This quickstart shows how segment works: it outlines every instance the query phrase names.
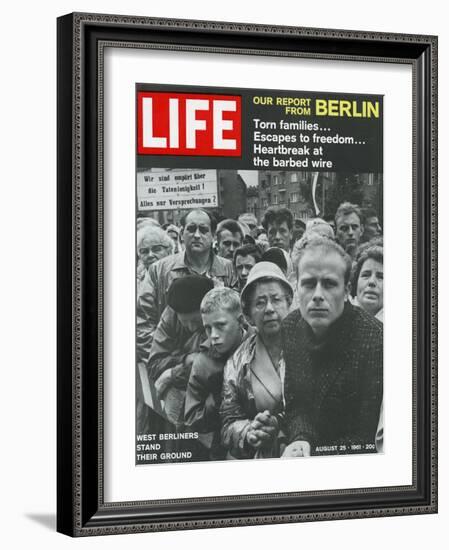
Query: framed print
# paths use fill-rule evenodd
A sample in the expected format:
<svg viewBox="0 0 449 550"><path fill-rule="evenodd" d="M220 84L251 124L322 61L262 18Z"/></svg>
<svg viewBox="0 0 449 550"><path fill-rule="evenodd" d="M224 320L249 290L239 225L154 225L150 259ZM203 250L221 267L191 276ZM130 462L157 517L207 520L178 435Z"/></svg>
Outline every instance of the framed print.
<svg viewBox="0 0 449 550"><path fill-rule="evenodd" d="M58 18L58 532L79 536L437 512L436 217L437 185L437 37L89 14L71 14Z"/></svg>

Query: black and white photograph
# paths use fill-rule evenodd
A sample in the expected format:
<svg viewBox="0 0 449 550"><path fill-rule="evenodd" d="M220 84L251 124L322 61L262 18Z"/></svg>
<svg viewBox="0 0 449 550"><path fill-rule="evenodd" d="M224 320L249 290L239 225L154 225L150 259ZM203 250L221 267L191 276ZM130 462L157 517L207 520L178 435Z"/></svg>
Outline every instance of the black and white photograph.
<svg viewBox="0 0 449 550"><path fill-rule="evenodd" d="M383 393L383 145L381 97L270 90L215 90L137 85L136 230L136 465L145 464L383 453L384 442Z"/></svg>
<svg viewBox="0 0 449 550"><path fill-rule="evenodd" d="M449 285L445 284L449 256L444 236L449 197L444 164L449 145L449 35L444 2L335 2L166 0L162 2L103 0L5 3L2 45L2 259L1 282L3 392L1 400L2 485L1 546L7 550L136 550L148 545L151 550L271 550L286 547L315 550L373 550L398 544L405 550L438 550L447 546L449 515L449 368Z"/></svg>
<svg viewBox="0 0 449 550"><path fill-rule="evenodd" d="M74 13L58 19L58 531L73 536L262 525L333 520L433 513L437 511L436 458L436 59L437 37L431 36L198 20ZM353 540L365 545L365 536Z"/></svg>

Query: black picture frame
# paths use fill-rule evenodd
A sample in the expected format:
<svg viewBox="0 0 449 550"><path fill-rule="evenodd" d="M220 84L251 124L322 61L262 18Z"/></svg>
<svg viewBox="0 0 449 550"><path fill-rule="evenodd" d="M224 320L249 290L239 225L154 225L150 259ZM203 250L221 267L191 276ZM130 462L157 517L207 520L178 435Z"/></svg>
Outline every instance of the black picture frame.
<svg viewBox="0 0 449 550"><path fill-rule="evenodd" d="M79 536L264 524L437 512L437 37L325 29L303 28L76 13L60 17L57 22L58 36L57 78L58 86L58 163L57 167L58 295L58 395L57 530L70 536ZM293 55L313 58L411 64L413 71L413 312L413 483L409 486L315 492L156 501L105 503L103 496L102 462L103 456L103 342L102 325L103 303L103 244L102 127L102 44L107 42L125 46L137 43L143 47L150 44L187 51L197 47L207 51L225 48L229 53L243 51L256 55Z"/></svg>

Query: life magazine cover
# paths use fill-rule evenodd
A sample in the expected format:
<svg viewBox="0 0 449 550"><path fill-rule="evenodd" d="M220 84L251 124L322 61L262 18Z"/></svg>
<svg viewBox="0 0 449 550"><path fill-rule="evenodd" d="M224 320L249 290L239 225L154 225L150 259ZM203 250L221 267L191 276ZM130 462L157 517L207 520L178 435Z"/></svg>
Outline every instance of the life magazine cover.
<svg viewBox="0 0 449 550"><path fill-rule="evenodd" d="M179 86L136 84L136 380L136 465L146 464L298 457L382 453L384 442L383 391L383 96L318 92Z"/></svg>

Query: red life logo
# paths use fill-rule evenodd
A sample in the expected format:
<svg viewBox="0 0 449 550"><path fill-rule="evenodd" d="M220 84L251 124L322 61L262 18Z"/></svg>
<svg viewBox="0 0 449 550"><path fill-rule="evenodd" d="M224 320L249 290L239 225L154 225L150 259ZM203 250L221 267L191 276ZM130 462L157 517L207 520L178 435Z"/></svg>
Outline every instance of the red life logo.
<svg viewBox="0 0 449 550"><path fill-rule="evenodd" d="M237 156L241 156L241 96L156 92L137 92L137 134L138 154L148 155Z"/></svg>

